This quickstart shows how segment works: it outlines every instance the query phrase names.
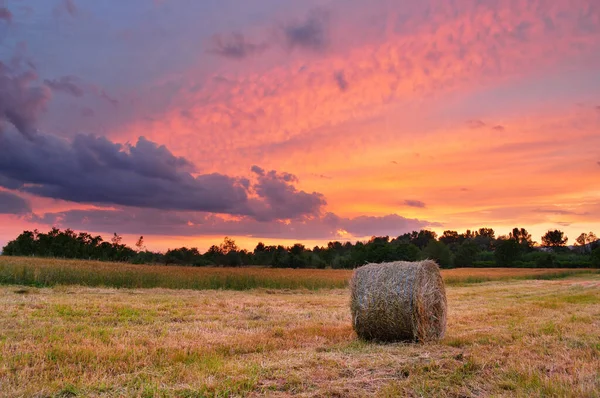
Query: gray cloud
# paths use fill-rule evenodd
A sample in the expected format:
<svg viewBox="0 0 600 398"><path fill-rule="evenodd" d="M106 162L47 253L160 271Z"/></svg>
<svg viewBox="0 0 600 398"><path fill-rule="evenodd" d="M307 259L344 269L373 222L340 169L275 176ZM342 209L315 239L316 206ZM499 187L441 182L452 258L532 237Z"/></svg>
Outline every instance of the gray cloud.
<svg viewBox="0 0 600 398"><path fill-rule="evenodd" d="M583 213L557 208L551 208L549 209L535 209L534 211L538 213L546 214L565 215L570 215L585 216L591 214L588 212L583 212Z"/></svg>
<svg viewBox="0 0 600 398"><path fill-rule="evenodd" d="M341 91L346 91L348 88L348 83L346 79L344 71L338 71L334 73L334 78L338 86Z"/></svg>
<svg viewBox="0 0 600 398"><path fill-rule="evenodd" d="M291 23L283 28L284 37L288 48L293 49L297 48L319 52L325 50L329 45L329 13L320 9L315 9L310 12L305 21Z"/></svg>
<svg viewBox="0 0 600 398"><path fill-rule="evenodd" d="M244 59L251 56L259 54L265 51L269 47L265 44L254 44L247 41L241 33L232 33L228 38L221 35L215 35L212 39L211 47L207 52L227 58L238 59Z"/></svg>
<svg viewBox="0 0 600 398"><path fill-rule="evenodd" d="M267 172L257 166L253 166L252 170L257 176L258 182L254 184L253 189L260 199L259 201L251 201L252 212L258 220L265 221L272 219L300 218L304 215L318 215L322 206L327 205L323 195L315 192L311 193L307 193L303 191L299 191L291 184L299 181L297 177L288 173L278 173L274 170Z"/></svg>
<svg viewBox="0 0 600 398"><path fill-rule="evenodd" d="M80 97L84 95L84 91L78 83L78 79L73 76L65 76L58 79L51 80L47 79L43 82L54 91L66 93L72 95L76 97Z"/></svg>
<svg viewBox="0 0 600 398"><path fill-rule="evenodd" d="M51 91L45 86L35 86L34 84L37 80L37 75L32 71L18 72L4 63L0 62L0 121L5 121L13 125L24 135L30 139L35 134L39 115L45 108L47 103L51 97ZM18 64L19 60L14 61Z"/></svg>
<svg viewBox="0 0 600 398"><path fill-rule="evenodd" d="M10 192L4 191L0 191L0 214L17 214L19 215L29 213L31 212L31 208L29 202L21 197Z"/></svg>
<svg viewBox="0 0 600 398"><path fill-rule="evenodd" d="M175 156L165 147L140 137L135 145L123 145L112 142L105 138L88 135L78 135L71 141L66 141L54 136L38 133L29 140L14 131L0 132L0 146L3 150L3 155L0 159L0 186L16 189L36 195L82 203L106 204L171 210L211 212L250 216L260 220L289 219L318 215L325 201L322 195L297 190L293 185L298 179L290 173L265 172L257 166L252 170L258 175L254 184L244 178L236 178L216 173L192 176L193 165L184 158Z"/></svg>
<svg viewBox="0 0 600 398"><path fill-rule="evenodd" d="M493 127L492 126L492 130L498 131L501 132L505 131L505 127L501 125L497 125Z"/></svg>
<svg viewBox="0 0 600 398"><path fill-rule="evenodd" d="M65 13L69 14L71 17L75 17L78 13L78 9L73 0L61 0L58 5L54 8L54 12L55 16L58 16Z"/></svg>
<svg viewBox="0 0 600 398"><path fill-rule="evenodd" d="M98 232L149 235L201 236L221 235L287 239L344 239L340 232L345 231L356 237L368 237L376 235L398 236L404 233L428 227L440 226L439 224L416 219L408 219L395 214L379 217L371 217L343 218L331 213L305 220L294 220L287 222L276 220L268 222L262 222L249 217L243 217L237 220L226 220L213 214L184 212L162 211L150 209L124 208L113 210L73 210L42 215L32 215L29 221L55 226Z"/></svg>
<svg viewBox="0 0 600 398"><path fill-rule="evenodd" d="M467 126L473 129L478 129L486 126L486 125L483 121L474 119L476 120L469 120L466 122Z"/></svg>
<svg viewBox="0 0 600 398"><path fill-rule="evenodd" d="M13 17L12 13L8 8L4 7L0 7L0 20L4 20L7 22L11 22Z"/></svg>
<svg viewBox="0 0 600 398"><path fill-rule="evenodd" d="M410 207L421 208L425 208L426 206L427 205L423 202L418 200L406 200L402 203L405 205Z"/></svg>

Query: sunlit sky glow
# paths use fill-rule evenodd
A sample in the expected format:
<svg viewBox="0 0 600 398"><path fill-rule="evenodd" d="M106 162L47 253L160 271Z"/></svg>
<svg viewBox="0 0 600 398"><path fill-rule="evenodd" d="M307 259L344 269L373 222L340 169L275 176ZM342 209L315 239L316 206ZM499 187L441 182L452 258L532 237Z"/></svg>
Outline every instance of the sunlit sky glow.
<svg viewBox="0 0 600 398"><path fill-rule="evenodd" d="M564 229L572 243L579 233L600 230L600 2L593 0L302 0L139 0L117 1L75 0L0 0L0 246L25 229L48 230L52 225L106 235L121 232L129 243L144 234L148 248L160 250L183 245L204 249L229 235L243 247L252 248L257 242L321 244L333 239L354 240L427 228L437 231L493 227L499 235L515 227L526 227L537 241L548 228Z"/></svg>

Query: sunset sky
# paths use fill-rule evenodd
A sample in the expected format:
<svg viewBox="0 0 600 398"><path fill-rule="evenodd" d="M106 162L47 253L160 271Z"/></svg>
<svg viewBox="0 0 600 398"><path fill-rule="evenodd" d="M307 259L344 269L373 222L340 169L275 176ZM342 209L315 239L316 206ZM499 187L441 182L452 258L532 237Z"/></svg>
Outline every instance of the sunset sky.
<svg viewBox="0 0 600 398"><path fill-rule="evenodd" d="M109 236L118 231L129 245L142 234L149 249L160 250L186 245L206 249L228 235L249 250L258 242L322 244L330 240L362 240L374 235L397 235L424 228L441 231L493 227L500 236L514 227L526 227L537 242L548 228L565 230L572 244L580 232L600 232L600 0L153 0L0 0L0 247L26 229L69 228Z"/></svg>

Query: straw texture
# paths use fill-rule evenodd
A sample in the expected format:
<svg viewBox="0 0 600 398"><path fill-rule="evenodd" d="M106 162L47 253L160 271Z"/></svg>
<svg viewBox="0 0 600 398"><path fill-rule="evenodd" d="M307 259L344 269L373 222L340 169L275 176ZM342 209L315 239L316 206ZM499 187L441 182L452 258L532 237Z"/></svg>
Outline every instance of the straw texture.
<svg viewBox="0 0 600 398"><path fill-rule="evenodd" d="M446 328L446 320L447 304L444 285L438 266L434 261L428 260L419 262L395 262L379 264L369 264L355 270L350 283L351 291L351 310L354 329L359 337L368 340L391 341L434 341L443 338Z"/></svg>

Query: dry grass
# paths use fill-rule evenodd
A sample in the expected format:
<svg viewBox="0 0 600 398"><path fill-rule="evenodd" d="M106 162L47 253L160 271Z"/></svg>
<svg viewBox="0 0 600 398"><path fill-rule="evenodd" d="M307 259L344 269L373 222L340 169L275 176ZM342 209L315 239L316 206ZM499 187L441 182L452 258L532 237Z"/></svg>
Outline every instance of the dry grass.
<svg viewBox="0 0 600 398"><path fill-rule="evenodd" d="M255 290L246 292L148 289L137 290L73 287L39 288L6 286L0 289L0 390L5 397L85 396L192 397L215 396L318 396L329 397L376 396L553 396L598 397L600 383L600 275L585 275L560 280L496 282L449 287L447 291L449 311L447 337L439 343L422 345L400 344L377 345L357 341L351 327L348 290L294 291Z"/></svg>
<svg viewBox="0 0 600 398"><path fill-rule="evenodd" d="M352 274L352 270L314 270L275 269L258 267L246 268L239 268L156 266L91 261L0 256L0 284L15 284L39 287L49 287L59 285L79 285L99 287L140 288L149 288L192 289L196 290L213 289L245 290L259 288L284 289L307 289L311 290L345 288ZM506 269L500 268L480 269L461 269L443 270L442 275L446 284L455 285L475 283L497 280L518 279L542 279L562 277L579 273L599 272L598 270L574 269Z"/></svg>

